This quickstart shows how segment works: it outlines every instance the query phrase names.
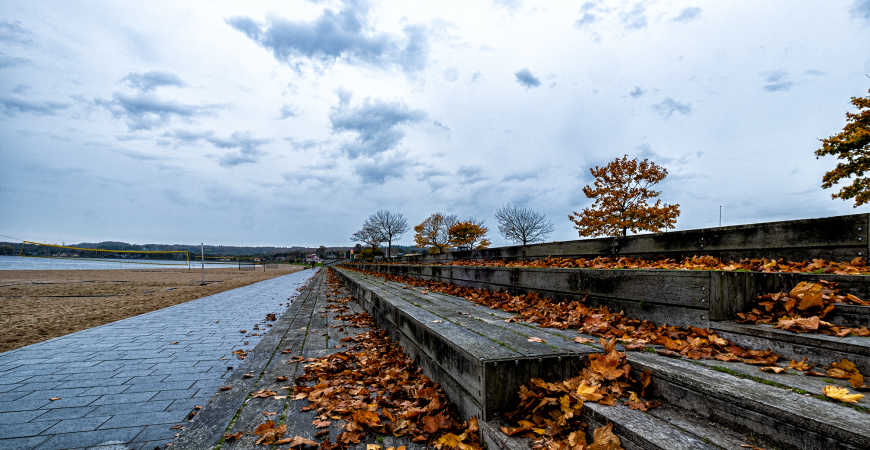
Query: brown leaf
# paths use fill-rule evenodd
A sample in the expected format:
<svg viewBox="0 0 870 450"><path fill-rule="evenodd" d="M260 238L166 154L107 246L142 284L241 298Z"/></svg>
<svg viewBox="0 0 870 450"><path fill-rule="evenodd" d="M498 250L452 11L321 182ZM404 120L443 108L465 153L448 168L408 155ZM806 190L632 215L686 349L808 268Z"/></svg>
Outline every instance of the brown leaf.
<svg viewBox="0 0 870 450"><path fill-rule="evenodd" d="M857 403L863 396L863 394L854 394L850 393L848 389L831 385L825 385L822 392L825 396L844 402L853 403Z"/></svg>
<svg viewBox="0 0 870 450"><path fill-rule="evenodd" d="M224 439L227 441L237 440L241 438L244 434L240 431L237 432L232 434L224 434Z"/></svg>
<svg viewBox="0 0 870 450"><path fill-rule="evenodd" d="M800 361L791 360L789 364L790 368L800 371L805 371L809 370L812 366L812 364L808 364L806 356Z"/></svg>
<svg viewBox="0 0 870 450"><path fill-rule="evenodd" d="M51 401L56 401L62 399L59 397L52 397L48 399Z"/></svg>
<svg viewBox="0 0 870 450"><path fill-rule="evenodd" d="M776 366L763 366L765 367L760 367L760 370L764 372L776 373L777 374L781 373L787 370L787 368L780 367Z"/></svg>
<svg viewBox="0 0 870 450"><path fill-rule="evenodd" d="M542 339L538 337L530 337L526 340L529 342L541 343L545 343L546 342Z"/></svg>
<svg viewBox="0 0 870 450"><path fill-rule="evenodd" d="M227 391L232 389L232 386L230 385L224 385L219 388L220 391Z"/></svg>
<svg viewBox="0 0 870 450"><path fill-rule="evenodd" d="M607 425L598 427L593 431L593 442L588 446L588 450L621 450L622 448L621 443L618 437L612 433L612 423L608 423Z"/></svg>

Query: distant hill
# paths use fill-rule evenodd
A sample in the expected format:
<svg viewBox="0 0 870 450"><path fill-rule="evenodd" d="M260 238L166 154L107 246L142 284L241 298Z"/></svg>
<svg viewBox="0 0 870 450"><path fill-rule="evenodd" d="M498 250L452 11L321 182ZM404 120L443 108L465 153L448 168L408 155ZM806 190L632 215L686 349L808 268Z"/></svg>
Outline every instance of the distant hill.
<svg viewBox="0 0 870 450"><path fill-rule="evenodd" d="M222 256L244 258L258 258L268 261L291 261L304 259L307 254L318 253L322 257L331 259L344 257L352 247L272 247L236 246L217 246L205 245L204 250L206 257ZM86 242L66 245L73 247L89 248L109 250L132 250L136 251L187 250L190 254L192 259L198 259L202 248L198 245L182 244L131 244L123 242L105 241L96 243ZM24 254L28 256L57 256L62 254L66 256L79 256L96 257L166 259L166 254L157 254L149 258L141 254L137 254L84 252L53 247L33 245L24 245ZM22 243L0 242L0 255L18 255L22 247Z"/></svg>

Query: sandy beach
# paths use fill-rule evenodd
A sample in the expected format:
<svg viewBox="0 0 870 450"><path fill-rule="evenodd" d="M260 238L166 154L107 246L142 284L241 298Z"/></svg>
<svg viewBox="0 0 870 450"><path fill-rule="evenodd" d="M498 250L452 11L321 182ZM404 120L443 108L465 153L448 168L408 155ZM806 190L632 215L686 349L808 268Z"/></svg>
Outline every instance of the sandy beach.
<svg viewBox="0 0 870 450"><path fill-rule="evenodd" d="M278 276L302 270L301 266L281 266L265 270L206 269L206 285L200 285L201 275L200 270L159 269L113 270L0 270L0 352L13 349L70 333L159 309Z"/></svg>

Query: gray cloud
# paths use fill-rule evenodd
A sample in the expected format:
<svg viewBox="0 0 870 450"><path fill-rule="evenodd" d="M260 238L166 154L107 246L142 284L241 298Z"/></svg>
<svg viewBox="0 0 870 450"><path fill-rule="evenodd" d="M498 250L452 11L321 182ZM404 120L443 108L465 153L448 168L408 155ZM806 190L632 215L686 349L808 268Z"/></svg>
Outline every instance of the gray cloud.
<svg viewBox="0 0 870 450"><path fill-rule="evenodd" d="M691 111L691 105L687 103L681 103L667 96L662 102L653 105L653 109L657 111L662 117L667 118L671 117L676 112L685 115L689 114Z"/></svg>
<svg viewBox="0 0 870 450"><path fill-rule="evenodd" d="M581 17L575 23L575 27L582 28L587 25L594 23L598 20L598 16L592 11L596 8L596 3L589 1L584 3L581 7Z"/></svg>
<svg viewBox="0 0 870 450"><path fill-rule="evenodd" d="M644 95L646 91L639 86L635 86L629 93L629 97L630 96L634 98L638 98Z"/></svg>
<svg viewBox="0 0 870 450"><path fill-rule="evenodd" d="M384 184L388 179L393 178L400 179L404 177L405 172L415 165L409 160L403 156L398 156L392 158L368 160L360 160L354 167L354 172L360 177L362 182L366 184Z"/></svg>
<svg viewBox="0 0 870 450"><path fill-rule="evenodd" d="M294 108L290 105L289 105L284 104L281 108L280 112L279 119L282 120L292 117L296 117L297 113Z"/></svg>
<svg viewBox="0 0 870 450"><path fill-rule="evenodd" d="M236 16L225 20L228 24L271 52L275 58L292 66L298 67L298 58L302 57L328 64L344 58L350 62L361 62L378 66L395 65L408 72L418 71L425 66L428 53L428 41L425 28L415 25L404 26L404 46L401 39L388 33L379 33L371 30L368 21L368 4L364 1L348 1L338 13L327 8L319 18L311 22L292 21L278 17L269 17L263 27L249 17Z"/></svg>
<svg viewBox="0 0 870 450"><path fill-rule="evenodd" d="M130 73L121 80L130 87L139 91L147 93L161 86L169 86L184 87L186 85L180 77L174 73L157 71L150 71L142 73Z"/></svg>
<svg viewBox="0 0 870 450"><path fill-rule="evenodd" d="M13 97L0 97L0 107L6 115L13 116L19 113L26 113L38 115L54 115L70 106L68 103L64 103L49 101L40 102L27 100Z"/></svg>
<svg viewBox="0 0 870 450"><path fill-rule="evenodd" d="M850 10L853 17L866 20L870 23L870 0L855 0Z"/></svg>
<svg viewBox="0 0 870 450"><path fill-rule="evenodd" d="M522 85L527 88L532 88L540 86L541 82L538 78L533 75L528 68L525 68L520 70L515 73L516 81Z"/></svg>
<svg viewBox="0 0 870 450"><path fill-rule="evenodd" d="M457 175L463 179L463 182L468 184L477 182L482 181L486 179L482 174L482 170L480 167L466 166L461 166L457 171Z"/></svg>
<svg viewBox="0 0 870 450"><path fill-rule="evenodd" d="M10 21L2 20L0 23L0 41L21 44L28 44L32 43L32 32L24 27L20 21Z"/></svg>
<svg viewBox="0 0 870 450"><path fill-rule="evenodd" d="M287 137L283 139L291 144L294 150L305 150L317 147L322 145L326 143L326 141L320 141L312 139L298 139L291 137Z"/></svg>
<svg viewBox="0 0 870 450"><path fill-rule="evenodd" d="M539 175L537 171L526 171L524 172L518 172L507 175L503 177L502 182L520 182L532 179L537 179Z"/></svg>
<svg viewBox="0 0 870 450"><path fill-rule="evenodd" d="M249 132L235 131L229 137L223 138L217 136L211 131L193 131L177 129L166 133L161 136L174 140L177 146L181 144L193 144L201 141L205 141L220 149L235 149L239 151L223 155L218 159L221 166L230 167L246 163L255 163L263 153L260 149L261 146L270 143L271 139L256 138Z"/></svg>
<svg viewBox="0 0 870 450"><path fill-rule="evenodd" d="M686 23L696 19L702 14L702 9L698 7L686 7L675 17L671 20L678 22Z"/></svg>
<svg viewBox="0 0 870 450"><path fill-rule="evenodd" d="M220 166L230 167L247 163L255 163L263 153L259 147L272 141L269 139L262 139L254 138L250 132L234 132L231 136L227 138L210 137L204 138L216 147L224 149L238 149L238 152L230 153L223 156L219 159Z"/></svg>
<svg viewBox="0 0 870 450"><path fill-rule="evenodd" d="M201 132L177 129L171 132L167 132L162 135L163 137L172 139L176 141L176 145L181 143L190 144L194 143L200 140L209 138L213 136L213 132L209 131L203 131Z"/></svg>
<svg viewBox="0 0 870 450"><path fill-rule="evenodd" d="M647 19L645 15L645 7L642 2L637 2L631 10L620 13L620 19L627 30L628 29L635 30L645 28L647 25Z"/></svg>
<svg viewBox="0 0 870 450"><path fill-rule="evenodd" d="M31 63L29 59L21 57L9 56L0 51L0 69L12 67L26 64Z"/></svg>
<svg viewBox="0 0 870 450"><path fill-rule="evenodd" d="M787 79L788 77L788 72L780 70L768 72L763 74L765 83L763 87L766 91L770 92L787 91L792 87L793 83Z"/></svg>
<svg viewBox="0 0 870 450"><path fill-rule="evenodd" d="M174 117L189 119L198 116L212 114L217 107L216 105L191 105L170 101L162 100L148 94L130 95L116 92L111 100L101 99L96 99L95 103L111 112L114 117L125 119L130 130L146 130L165 125Z"/></svg>
<svg viewBox="0 0 870 450"><path fill-rule="evenodd" d="M426 117L425 112L410 109L402 103L367 99L359 106L353 109L350 105L350 97L346 94L340 94L340 102L338 106L333 108L329 116L333 132L352 132L358 134L355 140L342 146L342 150L352 159L362 155L374 156L396 147L404 137L404 132L399 129L400 125L418 122Z"/></svg>

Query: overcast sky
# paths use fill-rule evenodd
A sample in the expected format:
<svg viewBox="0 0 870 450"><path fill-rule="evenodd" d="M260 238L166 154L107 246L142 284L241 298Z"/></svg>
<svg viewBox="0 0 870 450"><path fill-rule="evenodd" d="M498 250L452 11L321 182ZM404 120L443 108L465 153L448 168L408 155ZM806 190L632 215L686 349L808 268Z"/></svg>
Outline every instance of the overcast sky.
<svg viewBox="0 0 870 450"><path fill-rule="evenodd" d="M663 200L681 204L678 230L718 225L719 205L726 205L727 224L825 216L863 212L819 189L821 175L836 162L814 158L819 139L842 129L851 96L864 96L870 86L870 0L768 1L486 1L390 2L296 0L272 2L117 2L3 1L0 11L0 240L95 241L261 245L346 245L367 215L382 207L404 213L412 226L437 210L485 219L495 244L502 244L492 213L506 201L546 211L556 226L552 241L578 238L567 215L589 204L580 188L589 181L588 169L626 153L655 160L671 172L661 187ZM410 232L400 242L412 243Z"/></svg>

